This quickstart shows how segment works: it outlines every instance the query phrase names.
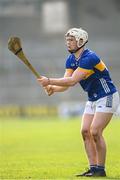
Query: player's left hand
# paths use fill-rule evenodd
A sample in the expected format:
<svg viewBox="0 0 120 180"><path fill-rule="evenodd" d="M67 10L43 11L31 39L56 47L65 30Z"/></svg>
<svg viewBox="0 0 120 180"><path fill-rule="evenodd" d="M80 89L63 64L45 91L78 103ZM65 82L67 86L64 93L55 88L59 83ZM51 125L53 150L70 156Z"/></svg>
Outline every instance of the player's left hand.
<svg viewBox="0 0 120 180"><path fill-rule="evenodd" d="M43 87L48 86L50 81L49 78L48 78L44 76L40 77L42 78L37 79L38 81Z"/></svg>
<svg viewBox="0 0 120 180"><path fill-rule="evenodd" d="M50 85L46 86L45 85L44 89L47 95L50 96L54 93L54 86Z"/></svg>

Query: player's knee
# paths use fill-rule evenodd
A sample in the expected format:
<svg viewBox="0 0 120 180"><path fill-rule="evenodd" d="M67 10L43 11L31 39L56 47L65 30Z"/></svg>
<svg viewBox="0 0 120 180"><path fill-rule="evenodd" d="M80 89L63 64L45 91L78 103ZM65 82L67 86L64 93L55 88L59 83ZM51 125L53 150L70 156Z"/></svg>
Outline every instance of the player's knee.
<svg viewBox="0 0 120 180"><path fill-rule="evenodd" d="M94 128L91 127L91 131L90 131L93 138L96 143L100 138L100 133L98 129Z"/></svg>
<svg viewBox="0 0 120 180"><path fill-rule="evenodd" d="M81 133L84 140L85 140L85 139L90 137L90 133L89 129L81 129Z"/></svg>

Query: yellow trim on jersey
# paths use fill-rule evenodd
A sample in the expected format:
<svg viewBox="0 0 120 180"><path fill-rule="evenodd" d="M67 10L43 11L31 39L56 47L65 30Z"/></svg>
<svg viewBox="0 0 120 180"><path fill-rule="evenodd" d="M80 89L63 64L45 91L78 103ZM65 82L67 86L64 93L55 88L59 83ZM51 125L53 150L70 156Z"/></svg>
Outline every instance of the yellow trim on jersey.
<svg viewBox="0 0 120 180"><path fill-rule="evenodd" d="M70 69L66 69L66 71L71 72L71 73L75 71L74 70L69 68Z"/></svg>
<svg viewBox="0 0 120 180"><path fill-rule="evenodd" d="M95 73L94 70L83 69L83 68L78 67L80 71L87 73L84 79L86 79L90 76Z"/></svg>
<svg viewBox="0 0 120 180"><path fill-rule="evenodd" d="M106 67L102 60L101 59L100 63L99 63L94 67L100 71L106 70L105 69Z"/></svg>

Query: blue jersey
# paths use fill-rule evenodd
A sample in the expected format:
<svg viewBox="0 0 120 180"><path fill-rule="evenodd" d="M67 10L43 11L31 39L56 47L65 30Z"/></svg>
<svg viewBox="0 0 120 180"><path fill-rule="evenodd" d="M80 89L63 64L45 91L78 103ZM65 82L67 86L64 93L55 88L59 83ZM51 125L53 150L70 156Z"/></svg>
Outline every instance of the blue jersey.
<svg viewBox="0 0 120 180"><path fill-rule="evenodd" d="M90 101L94 101L98 100L98 99L106 96L112 94L117 91L110 77L109 72L107 68L101 59L92 51L88 49L87 49L85 50L84 50L80 58L76 60L76 59L73 53L67 58L66 63L66 69L72 69L73 71L77 69L78 68L82 71L87 72L87 76L79 82L82 87L88 94L88 100Z"/></svg>

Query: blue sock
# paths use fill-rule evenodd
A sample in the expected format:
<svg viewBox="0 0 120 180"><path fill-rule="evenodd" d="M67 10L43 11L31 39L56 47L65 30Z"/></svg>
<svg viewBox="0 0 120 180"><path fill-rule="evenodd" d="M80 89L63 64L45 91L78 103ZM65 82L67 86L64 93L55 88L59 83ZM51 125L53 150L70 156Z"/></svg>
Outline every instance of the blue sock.
<svg viewBox="0 0 120 180"><path fill-rule="evenodd" d="M95 165L90 165L90 170L95 172L95 170L96 172L98 167L95 163Z"/></svg>

